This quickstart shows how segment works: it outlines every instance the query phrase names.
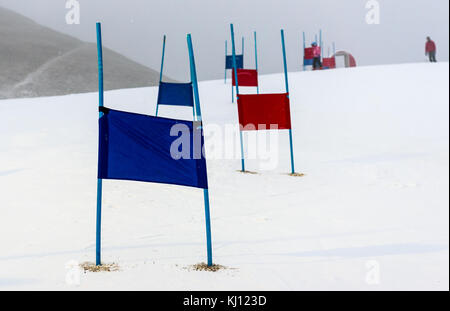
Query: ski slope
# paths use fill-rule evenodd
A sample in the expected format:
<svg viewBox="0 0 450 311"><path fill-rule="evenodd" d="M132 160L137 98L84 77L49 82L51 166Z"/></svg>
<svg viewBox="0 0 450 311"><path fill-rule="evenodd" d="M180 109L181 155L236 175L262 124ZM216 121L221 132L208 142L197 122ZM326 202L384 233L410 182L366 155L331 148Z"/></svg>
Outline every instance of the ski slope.
<svg viewBox="0 0 450 311"><path fill-rule="evenodd" d="M103 262L120 264L120 272L82 273L78 282L67 282L68 273L74 272L71 263L95 260L95 236L98 110L98 95L94 93L45 98L0 100L0 290L446 290L449 286L449 64L442 63L366 67L318 72L289 73L296 170L307 175L301 178L290 177L289 137L286 132L279 133L276 166L267 168L267 159L247 161L247 169L259 174L239 174L240 158L222 159L219 146L232 145L233 136L210 135L208 130L219 130L237 123L237 106L231 103L231 88L221 80L200 82L200 93L207 140L216 144L207 148L211 206L214 261L229 268L215 273L190 271L188 266L206 261L206 241L202 190L166 185L119 181L104 181L103 200ZM105 100L106 107L154 115L158 88L141 88L106 92ZM284 92L283 74L260 76L261 92ZM191 109L162 106L161 116L191 119ZM256 134L244 135L248 146Z"/></svg>

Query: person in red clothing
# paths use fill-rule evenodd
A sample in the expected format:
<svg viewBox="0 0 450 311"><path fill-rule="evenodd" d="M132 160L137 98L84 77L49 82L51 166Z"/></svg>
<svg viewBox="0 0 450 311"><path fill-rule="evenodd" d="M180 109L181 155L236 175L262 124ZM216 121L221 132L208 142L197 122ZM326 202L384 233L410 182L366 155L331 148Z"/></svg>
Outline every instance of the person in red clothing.
<svg viewBox="0 0 450 311"><path fill-rule="evenodd" d="M313 63L313 70L322 69L321 56L321 48L316 44L318 43L314 42L312 43L313 53L313 58L314 56Z"/></svg>
<svg viewBox="0 0 450 311"><path fill-rule="evenodd" d="M436 45L434 41L429 37L427 37L426 49L426 53L425 54L429 56L430 63L431 62L437 62L436 57Z"/></svg>

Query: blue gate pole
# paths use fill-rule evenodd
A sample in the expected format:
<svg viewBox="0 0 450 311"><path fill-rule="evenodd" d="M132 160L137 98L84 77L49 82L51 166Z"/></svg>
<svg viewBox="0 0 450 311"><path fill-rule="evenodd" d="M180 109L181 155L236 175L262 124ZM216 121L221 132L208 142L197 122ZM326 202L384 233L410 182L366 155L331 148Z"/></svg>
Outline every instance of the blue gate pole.
<svg viewBox="0 0 450 311"><path fill-rule="evenodd" d="M254 35L255 51L255 64L257 76L257 78L259 77L258 66L258 61L257 44L257 34L255 30ZM258 78L257 90L257 94L259 94L259 80Z"/></svg>
<svg viewBox="0 0 450 311"><path fill-rule="evenodd" d="M212 245L211 228L210 211L209 194L209 190L207 189L203 189L204 193L204 197L205 215L206 226L207 238L207 263L208 267L213 265Z"/></svg>
<svg viewBox="0 0 450 311"><path fill-rule="evenodd" d="M232 103L234 103L234 96L235 98L234 93L234 88L233 83L231 83L232 95ZM232 74L234 74L233 72Z"/></svg>
<svg viewBox="0 0 450 311"><path fill-rule="evenodd" d="M227 73L227 63L228 49L227 40L225 40L225 83L226 85Z"/></svg>
<svg viewBox="0 0 450 311"><path fill-rule="evenodd" d="M97 186L97 204L96 227L96 264L97 266L101 265L101 225L102 203L102 179L98 177ZM98 61L98 66L99 88L99 107L103 107L104 103L104 96L103 73L103 57L102 44L101 23L96 23L97 35L97 39ZM103 117L103 112L99 112L99 118Z"/></svg>
<svg viewBox="0 0 450 311"><path fill-rule="evenodd" d="M245 61L244 53L245 55L244 44L245 40L243 36L242 39L242 61L243 65L244 65L244 59ZM234 89L232 85L232 103L234 103L234 99L235 97L234 93ZM237 95L238 91L237 93L236 91L236 97ZM236 82L237 84L237 79ZM244 67L246 66L244 66L242 66Z"/></svg>
<svg viewBox="0 0 450 311"><path fill-rule="evenodd" d="M163 74L164 62L165 54L166 36L167 35L164 35L163 40L162 58L161 65L160 74L160 78L159 82L161 83L162 82ZM157 100L156 115L157 116L158 116L159 106L159 104Z"/></svg>
<svg viewBox="0 0 450 311"><path fill-rule="evenodd" d="M303 59L303 71L307 70L306 69L305 62L305 55L306 43L306 39L305 32L303 32L303 56L304 54Z"/></svg>
<svg viewBox="0 0 450 311"><path fill-rule="evenodd" d="M289 97L289 84L288 80L287 59L286 54L285 41L284 30L281 30L281 35L283 54L284 69L285 77L286 93L287 93ZM293 175L295 172L294 163L293 144L292 129L292 125L290 130L289 128L290 149L291 155L291 169Z"/></svg>
<svg viewBox="0 0 450 311"><path fill-rule="evenodd" d="M200 100L198 88L198 83L196 69L194 54L193 49L191 34L187 34L187 39L190 61L191 77L193 85L195 103L196 111L196 121L202 121L202 117L200 105ZM205 216L206 222L207 244L207 254L208 266L213 266L212 253L212 249L211 226L210 215L209 194L208 187L204 191Z"/></svg>
<svg viewBox="0 0 450 311"><path fill-rule="evenodd" d="M232 45L233 65L235 78L236 84L236 95L238 101L239 99L239 87L238 82L237 67L236 56L235 47L234 28L233 24L230 24L231 34ZM242 172L245 172L244 148L243 145L243 136L241 128L240 129L240 133L241 153L241 160Z"/></svg>
<svg viewBox="0 0 450 311"><path fill-rule="evenodd" d="M322 35L322 31L320 28L320 44L319 42L321 51L320 57L321 63L323 59L323 48Z"/></svg>

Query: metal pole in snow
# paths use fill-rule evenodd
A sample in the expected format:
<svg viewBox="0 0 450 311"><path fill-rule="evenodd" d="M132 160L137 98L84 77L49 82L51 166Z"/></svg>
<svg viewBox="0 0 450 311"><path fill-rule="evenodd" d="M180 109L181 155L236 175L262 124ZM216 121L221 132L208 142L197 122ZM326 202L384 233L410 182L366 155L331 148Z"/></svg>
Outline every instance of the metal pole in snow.
<svg viewBox="0 0 450 311"><path fill-rule="evenodd" d="M323 59L323 48L322 35L322 31L320 28L320 46L321 52L320 57L321 63Z"/></svg>
<svg viewBox="0 0 450 311"><path fill-rule="evenodd" d="M236 92L237 102L239 99L239 87L238 80L237 67L236 58L235 45L234 32L234 28L233 24L230 25L231 33L232 46L233 62L234 73L236 85ZM240 128L240 133L241 153L241 158L242 172L245 172L244 148L243 145L243 136L242 131Z"/></svg>
<svg viewBox="0 0 450 311"><path fill-rule="evenodd" d="M255 65L257 74L257 78L259 76L258 67L258 61L257 44L257 34L255 30L254 35L255 51ZM259 94L259 80L258 78L257 90L257 94Z"/></svg>
<svg viewBox="0 0 450 311"><path fill-rule="evenodd" d="M194 55L191 34L187 34L187 40L190 60L191 78L193 85L195 103L196 111L196 121L202 121L202 117L201 113L200 102L198 87L198 83ZM205 216L206 225L207 245L207 256L208 266L213 266L212 251L211 225L210 214L209 193L208 189L204 189L204 194Z"/></svg>
<svg viewBox="0 0 450 311"><path fill-rule="evenodd" d="M303 56L304 54L303 59L303 71L306 71L305 61L305 57L306 43L306 36L304 31L303 34Z"/></svg>
<svg viewBox="0 0 450 311"><path fill-rule="evenodd" d="M234 103L234 88L233 83L231 83L232 95L232 103ZM232 75L234 74L233 72Z"/></svg>
<svg viewBox="0 0 450 311"><path fill-rule="evenodd" d="M289 97L289 84L288 80L287 59L286 54L285 41L284 30L281 30L281 36L282 44L283 56L284 68L285 78L286 92ZM294 164L293 145L292 129L293 128L289 129L290 148L291 156L291 169L293 175L295 172Z"/></svg>
<svg viewBox="0 0 450 311"><path fill-rule="evenodd" d="M101 224L102 202L102 179L98 177L97 186L97 203L96 226L96 264L97 266L101 265ZM103 58L102 43L101 24L97 22L96 26L97 32L97 40L98 62L98 66L99 88L99 107L103 107L104 103L104 93L103 70ZM103 117L103 112L99 112L99 118Z"/></svg>
<svg viewBox="0 0 450 311"><path fill-rule="evenodd" d="M164 61L165 55L166 36L167 35L164 35L163 40L162 58L161 64L160 75L160 84L161 84L163 76ZM159 103L157 102L156 112L156 116L158 116L159 107Z"/></svg>
<svg viewBox="0 0 450 311"><path fill-rule="evenodd" d="M284 71L285 75L285 79L286 93L289 94L288 74L287 65L287 61L285 45L284 31L282 28L281 33L282 47L283 55Z"/></svg>

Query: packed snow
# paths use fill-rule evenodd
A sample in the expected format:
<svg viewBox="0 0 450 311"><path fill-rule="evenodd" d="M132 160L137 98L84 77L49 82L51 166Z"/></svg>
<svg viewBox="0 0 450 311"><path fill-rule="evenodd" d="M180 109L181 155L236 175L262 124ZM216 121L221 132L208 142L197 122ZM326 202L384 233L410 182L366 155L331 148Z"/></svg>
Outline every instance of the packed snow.
<svg viewBox="0 0 450 311"><path fill-rule="evenodd" d="M306 176L291 177L288 133L281 130L275 150L279 151L277 165L267 165L268 159L247 160L247 169L259 174L241 174L239 157L223 159L220 149L233 144L234 135L214 135L228 127L238 127L237 106L231 103L231 88L223 80L200 82L200 93L207 140L208 173L210 189L214 262L228 268L217 272L193 271L190 266L206 261L206 238L204 217L203 192L199 189L157 184L120 181L104 181L103 198L103 262L118 264L120 271L78 274L78 263L95 261L95 233L98 133L98 93L93 93L44 98L0 100L0 290L449 290L449 65L426 63L289 73L296 171ZM106 92L105 105L110 108L154 115L158 88L141 88ZM283 74L260 76L261 93L284 92ZM187 108L161 107L161 116L189 119L193 111ZM255 139L265 133L245 133L247 148L263 142ZM251 88L241 92L255 92Z"/></svg>

